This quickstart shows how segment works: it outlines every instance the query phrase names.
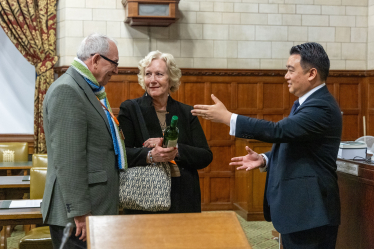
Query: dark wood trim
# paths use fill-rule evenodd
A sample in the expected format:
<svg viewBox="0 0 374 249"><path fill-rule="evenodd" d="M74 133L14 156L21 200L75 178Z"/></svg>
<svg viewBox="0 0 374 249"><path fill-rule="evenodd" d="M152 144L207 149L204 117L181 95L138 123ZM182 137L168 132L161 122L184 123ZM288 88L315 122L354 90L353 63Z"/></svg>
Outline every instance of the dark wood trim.
<svg viewBox="0 0 374 249"><path fill-rule="evenodd" d="M247 221L263 221L265 220L262 210L261 212L251 211L246 210L236 203L233 203L233 210L244 219Z"/></svg>
<svg viewBox="0 0 374 249"><path fill-rule="evenodd" d="M182 68L182 75L185 76L284 76L286 71L277 69L272 70L264 69L204 69ZM374 70L330 70L329 77L363 77L374 76ZM139 69L135 67L118 67L118 74L131 75L135 75L139 73ZM60 75L68 70L68 66L64 66L60 67L54 67L55 73Z"/></svg>
<svg viewBox="0 0 374 249"><path fill-rule="evenodd" d="M0 142L26 142L33 143L34 141L34 134L0 134Z"/></svg>

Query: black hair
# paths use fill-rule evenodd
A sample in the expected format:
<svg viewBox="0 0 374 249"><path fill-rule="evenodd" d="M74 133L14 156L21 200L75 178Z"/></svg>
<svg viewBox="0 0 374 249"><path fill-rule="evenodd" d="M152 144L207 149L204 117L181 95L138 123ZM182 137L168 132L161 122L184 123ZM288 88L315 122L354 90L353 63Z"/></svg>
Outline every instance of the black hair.
<svg viewBox="0 0 374 249"><path fill-rule="evenodd" d="M316 68L320 76L321 81L325 81L327 78L329 73L330 63L328 56L325 51L323 47L319 44L314 42L305 43L300 45L293 46L290 51L290 55L299 54L301 58L300 63L301 67L305 70L308 70L312 68Z"/></svg>

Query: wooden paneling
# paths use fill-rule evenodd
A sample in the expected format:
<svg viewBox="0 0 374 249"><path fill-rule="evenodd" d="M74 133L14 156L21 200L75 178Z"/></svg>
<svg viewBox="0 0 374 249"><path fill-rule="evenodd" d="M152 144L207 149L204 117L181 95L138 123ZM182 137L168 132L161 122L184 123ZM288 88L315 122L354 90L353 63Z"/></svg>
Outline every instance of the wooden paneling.
<svg viewBox="0 0 374 249"><path fill-rule="evenodd" d="M357 74L356 76L344 77L340 76L336 77L329 77L327 83L328 89L333 95L337 101L343 113L343 124L342 141L350 141L354 140L363 135L363 116L366 116L366 96L365 98L366 91L367 79ZM374 130L372 130L371 134L374 134ZM367 129L367 134L369 131Z"/></svg>
<svg viewBox="0 0 374 249"><path fill-rule="evenodd" d="M175 99L189 105L200 104L213 104L210 96L213 92L227 107L231 111L235 113L276 122L288 116L293 103L297 98L289 93L287 84L284 78L285 70L240 70L218 69L182 69L181 85L178 91L170 95ZM199 119L214 155L214 159L211 165L204 169L199 171L203 210L212 210L237 209L241 211L244 217L254 220L262 219L262 206L264 186L266 174L257 171L239 172L228 165L232 157L246 154L243 146L248 145L258 153L266 152L272 145L251 140L237 140L229 135L229 128L221 124L215 124L205 120ZM362 117L366 116L367 135L374 135L374 98L369 96L374 96L374 71L331 71L327 83L328 88L338 102L343 112L343 131L342 140L354 140L363 135L363 124ZM137 98L144 93L137 81L138 68L119 68L119 75L113 75L110 83L105 87L113 112L117 115L121 103L127 99ZM56 73L60 75L66 71L67 67L55 68Z"/></svg>
<svg viewBox="0 0 374 249"><path fill-rule="evenodd" d="M249 220L264 220L263 213L263 198L265 186L266 177L266 173L263 173L258 170L245 171L241 170L242 171L235 171L235 175L234 208L244 219ZM272 145L271 144L253 140L236 139L235 143L236 147L236 154L243 155L247 154L244 146L249 146L253 150L259 153L264 153L270 150Z"/></svg>
<svg viewBox="0 0 374 249"><path fill-rule="evenodd" d="M367 88L365 89L366 95L365 94L366 100L366 105L363 106L366 108L366 113L367 121L366 119L367 126L367 130L370 131L374 131L374 98L371 96L374 96L374 77L368 77L366 80ZM369 133L367 132L368 135L372 135L372 133Z"/></svg>
<svg viewBox="0 0 374 249"><path fill-rule="evenodd" d="M338 172L338 180L341 203L341 223L339 229L336 248L345 249L355 248L359 249L374 248L374 236L373 238L374 228L373 224L374 216L374 166L372 165L345 160L337 160L343 162L349 162L358 165L358 176Z"/></svg>

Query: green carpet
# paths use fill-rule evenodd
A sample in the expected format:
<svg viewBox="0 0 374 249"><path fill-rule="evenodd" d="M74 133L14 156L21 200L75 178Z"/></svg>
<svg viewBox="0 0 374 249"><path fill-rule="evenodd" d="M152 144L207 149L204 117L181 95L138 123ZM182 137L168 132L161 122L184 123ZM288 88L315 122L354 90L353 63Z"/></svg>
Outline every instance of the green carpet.
<svg viewBox="0 0 374 249"><path fill-rule="evenodd" d="M253 249L274 249L279 248L278 241L274 240L272 234L272 230L274 230L274 228L271 222L261 221L248 221L244 220L241 216L237 215L239 221L245 233L247 238Z"/></svg>
<svg viewBox="0 0 374 249"><path fill-rule="evenodd" d="M247 221L238 215L237 216L239 221L247 237L247 238L253 249L274 249L278 248L278 242L272 238L272 230L274 230L272 223L263 221ZM8 245L8 249L18 249L18 242L24 235L23 226L16 226L11 236L7 241ZM225 212L223 211L217 211L220 212Z"/></svg>
<svg viewBox="0 0 374 249"><path fill-rule="evenodd" d="M10 249L18 249L18 243L21 238L25 235L25 232L23 230L23 226L21 225L19 225L15 227L12 233L10 238L7 239L7 248Z"/></svg>

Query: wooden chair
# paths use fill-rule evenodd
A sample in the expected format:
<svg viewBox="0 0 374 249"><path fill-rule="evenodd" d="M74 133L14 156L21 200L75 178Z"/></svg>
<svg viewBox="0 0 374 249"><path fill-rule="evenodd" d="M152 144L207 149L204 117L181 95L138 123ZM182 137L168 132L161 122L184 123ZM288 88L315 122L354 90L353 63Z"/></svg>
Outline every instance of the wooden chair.
<svg viewBox="0 0 374 249"><path fill-rule="evenodd" d="M28 143L26 142L1 142L0 145L0 162L23 162L28 161ZM14 226L9 226L8 225L7 230L8 236L13 230ZM11 152L12 156L11 157L7 156L4 159L4 155L5 155L9 154L6 152ZM11 170L9 170L8 175L11 174ZM19 172L17 172L17 174L23 171L19 170Z"/></svg>
<svg viewBox="0 0 374 249"><path fill-rule="evenodd" d="M4 161L3 155L5 151L14 151L14 160L10 160L16 162L21 162L28 161L28 143L26 142L3 142L1 143L0 144L0 162L2 162ZM4 160L6 161L8 161L9 160Z"/></svg>
<svg viewBox="0 0 374 249"><path fill-rule="evenodd" d="M0 162L23 162L28 161L28 143L26 142L1 142L0 145ZM12 175L12 171L13 171L13 174L20 174L23 170L7 170L7 175ZM25 170L25 175L27 175L27 170Z"/></svg>
<svg viewBox="0 0 374 249"><path fill-rule="evenodd" d="M33 165L30 171L30 199L42 199L43 197L45 185L47 170L47 154L33 154ZM49 228L48 226L39 227L35 227L35 225L32 225L33 227L24 237L20 239L19 244L19 249L53 249Z"/></svg>
<svg viewBox="0 0 374 249"><path fill-rule="evenodd" d="M43 197L45 182L45 176L42 174L36 174L35 172L33 173L35 179L36 178L33 182L39 182L39 184L30 184L30 193L34 193L33 194L29 194L27 198L25 199L42 199ZM47 168L48 164L47 154L33 154L32 157L32 168L36 168L39 167L43 168ZM24 230L26 233L30 231L30 229L36 227L32 225L24 225ZM40 185L41 187L42 185L42 189L38 189ZM43 172L44 171L40 171L39 173ZM31 174L31 169L30 171L30 176Z"/></svg>
<svg viewBox="0 0 374 249"><path fill-rule="evenodd" d="M32 157L32 167L43 167L47 168L48 165L48 161L47 154L33 154Z"/></svg>

